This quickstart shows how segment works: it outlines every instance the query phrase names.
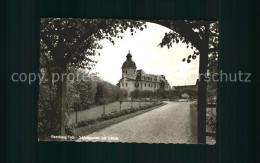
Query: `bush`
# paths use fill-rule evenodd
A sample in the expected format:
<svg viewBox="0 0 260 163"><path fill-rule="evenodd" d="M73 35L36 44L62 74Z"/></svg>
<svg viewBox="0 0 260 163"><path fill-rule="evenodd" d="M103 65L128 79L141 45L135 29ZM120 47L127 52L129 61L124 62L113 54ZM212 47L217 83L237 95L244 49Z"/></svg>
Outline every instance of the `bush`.
<svg viewBox="0 0 260 163"><path fill-rule="evenodd" d="M206 125L210 128L211 132L216 132L216 115L215 115L210 112L208 114L207 112L206 121Z"/></svg>
<svg viewBox="0 0 260 163"><path fill-rule="evenodd" d="M98 117L96 120L99 122L103 120L103 118L102 117Z"/></svg>
<svg viewBox="0 0 260 163"><path fill-rule="evenodd" d="M107 120L110 119L109 115L107 114L102 114L101 116L103 120Z"/></svg>
<svg viewBox="0 0 260 163"><path fill-rule="evenodd" d="M190 108L197 108L198 105L197 102L192 103L190 104Z"/></svg>
<svg viewBox="0 0 260 163"><path fill-rule="evenodd" d="M67 89L66 94L67 96L66 101L69 108L69 109L74 110L74 105L79 106L79 110L83 110L88 109L94 106L95 105L101 105L104 103L109 103L117 101L127 96L127 92L126 90L122 90L117 86L110 83L106 81L100 80L102 79L96 80L90 80L92 79L85 81L80 81L68 82L67 85ZM73 69L69 71L72 73L79 74L79 76L87 75L86 74L86 72L81 70Z"/></svg>
<svg viewBox="0 0 260 163"><path fill-rule="evenodd" d="M115 110L107 114L102 114L100 118L99 116L98 118L85 121L82 121L78 123L78 127L81 127L86 126L107 120L115 118L132 113L136 112L137 111L146 109L163 104L163 102L159 101L161 102L150 104L144 105L139 108L140 107L133 107L129 109L124 109L120 111L122 112Z"/></svg>
<svg viewBox="0 0 260 163"><path fill-rule="evenodd" d="M82 122L78 122L77 126L80 127L84 126L88 126L89 125L88 121L80 121Z"/></svg>
<svg viewBox="0 0 260 163"><path fill-rule="evenodd" d="M128 114L128 110L126 109L121 111L121 115L125 115Z"/></svg>
<svg viewBox="0 0 260 163"><path fill-rule="evenodd" d="M135 112L135 108L133 107L128 110L132 113Z"/></svg>
<svg viewBox="0 0 260 163"><path fill-rule="evenodd" d="M73 130L74 128L72 120L68 115L69 114L65 113L66 120L65 129L65 133L68 135L73 135Z"/></svg>
<svg viewBox="0 0 260 163"><path fill-rule="evenodd" d="M153 92L154 91L143 91L135 90L130 93L132 98L137 98L141 99L144 98L161 99L177 99L181 97L182 91L178 90L163 90L159 89ZM192 91L188 90L187 90L189 94L191 94L193 97L193 94L196 94L196 91L190 90Z"/></svg>

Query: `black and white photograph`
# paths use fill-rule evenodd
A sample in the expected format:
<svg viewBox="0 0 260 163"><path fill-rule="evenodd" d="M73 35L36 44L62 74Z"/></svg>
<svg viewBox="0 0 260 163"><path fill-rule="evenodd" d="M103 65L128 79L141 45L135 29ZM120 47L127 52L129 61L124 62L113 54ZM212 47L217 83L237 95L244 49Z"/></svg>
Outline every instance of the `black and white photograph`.
<svg viewBox="0 0 260 163"><path fill-rule="evenodd" d="M216 141L217 111L217 84L219 80L218 67L218 39L219 35L218 22L212 21L198 21L148 20L114 19L46 18L42 18L40 26L40 52L38 112L38 141L59 141L90 142L136 143L191 144L207 144L214 145Z"/></svg>

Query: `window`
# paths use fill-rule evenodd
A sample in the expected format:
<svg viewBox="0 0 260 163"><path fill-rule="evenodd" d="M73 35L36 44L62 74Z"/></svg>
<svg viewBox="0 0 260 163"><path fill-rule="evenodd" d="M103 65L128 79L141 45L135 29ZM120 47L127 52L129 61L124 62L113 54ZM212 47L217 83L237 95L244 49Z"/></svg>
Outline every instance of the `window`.
<svg viewBox="0 0 260 163"><path fill-rule="evenodd" d="M126 82L126 86L127 88L127 84Z"/></svg>
<svg viewBox="0 0 260 163"><path fill-rule="evenodd" d="M124 83L122 83L122 87L124 87Z"/></svg>
<svg viewBox="0 0 260 163"><path fill-rule="evenodd" d="M145 82L145 86L146 88L146 84Z"/></svg>
<svg viewBox="0 0 260 163"><path fill-rule="evenodd" d="M124 71L123 72L124 74Z"/></svg>

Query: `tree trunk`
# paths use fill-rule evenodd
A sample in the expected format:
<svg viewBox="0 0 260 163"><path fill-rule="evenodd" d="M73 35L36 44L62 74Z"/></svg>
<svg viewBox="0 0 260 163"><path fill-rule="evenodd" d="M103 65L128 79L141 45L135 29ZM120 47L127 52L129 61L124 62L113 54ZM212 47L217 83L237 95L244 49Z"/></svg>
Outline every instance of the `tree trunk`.
<svg viewBox="0 0 260 163"><path fill-rule="evenodd" d="M202 144L206 143L206 102L207 86L207 82L206 84L204 73L206 76L207 71L208 59L208 55L209 37L209 25L206 25L205 28L205 36L203 40L203 45L201 46L200 53L199 72L200 76L199 74L198 93L198 143L202 143Z"/></svg>
<svg viewBox="0 0 260 163"><path fill-rule="evenodd" d="M105 116L105 102L103 105L103 113Z"/></svg>
<svg viewBox="0 0 260 163"><path fill-rule="evenodd" d="M67 76L65 75L62 76L62 73L66 73L66 68L65 68L59 72L59 76L60 78L57 82L57 110L58 116L59 130L59 134L63 136L65 135L65 119L66 101L66 88ZM63 81L62 79L63 77Z"/></svg>

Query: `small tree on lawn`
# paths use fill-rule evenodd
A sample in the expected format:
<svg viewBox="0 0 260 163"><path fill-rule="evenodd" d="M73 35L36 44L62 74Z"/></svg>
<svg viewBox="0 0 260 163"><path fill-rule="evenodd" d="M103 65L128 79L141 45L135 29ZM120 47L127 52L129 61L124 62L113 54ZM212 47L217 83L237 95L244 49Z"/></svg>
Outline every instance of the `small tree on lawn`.
<svg viewBox="0 0 260 163"><path fill-rule="evenodd" d="M132 100L133 98L138 99L139 97L140 92L139 89L137 89L133 91L130 93L131 95Z"/></svg>

